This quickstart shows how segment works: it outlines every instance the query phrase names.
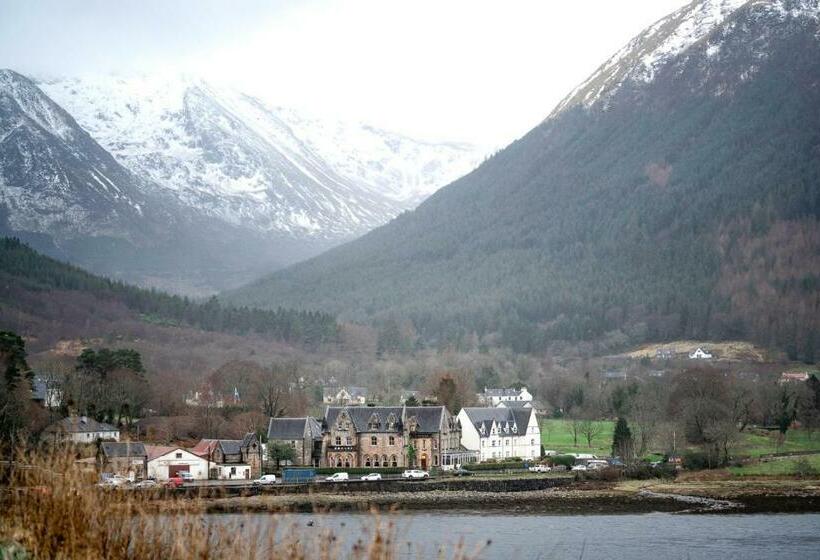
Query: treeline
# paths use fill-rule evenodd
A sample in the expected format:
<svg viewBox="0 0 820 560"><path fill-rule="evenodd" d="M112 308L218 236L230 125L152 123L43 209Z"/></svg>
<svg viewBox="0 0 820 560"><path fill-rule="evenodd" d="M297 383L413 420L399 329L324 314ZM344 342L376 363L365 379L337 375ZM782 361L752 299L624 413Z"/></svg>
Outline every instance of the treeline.
<svg viewBox="0 0 820 560"><path fill-rule="evenodd" d="M334 316L321 312L286 309L265 310L224 306L214 298L201 302L151 289L142 289L117 281L93 275L79 268L41 255L17 239L4 237L0 239L0 275L7 277L7 281L14 282L33 290L65 290L86 292L96 297L118 301L128 308L142 315L145 320L175 325L191 326L205 330L244 334L254 332L288 342L314 344L337 340L339 328Z"/></svg>

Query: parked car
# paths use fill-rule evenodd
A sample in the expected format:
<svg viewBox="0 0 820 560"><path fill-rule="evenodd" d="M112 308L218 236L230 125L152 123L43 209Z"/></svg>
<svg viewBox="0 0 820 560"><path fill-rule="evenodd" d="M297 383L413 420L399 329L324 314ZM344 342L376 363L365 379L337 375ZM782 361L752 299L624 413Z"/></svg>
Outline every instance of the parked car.
<svg viewBox="0 0 820 560"><path fill-rule="evenodd" d="M531 466L528 468L529 472L538 473L546 473L551 471L552 470L550 466L542 464L538 464Z"/></svg>
<svg viewBox="0 0 820 560"><path fill-rule="evenodd" d="M258 480L254 480L252 484L256 486L267 485L272 485L276 483L276 475L272 474L262 475Z"/></svg>
<svg viewBox="0 0 820 560"><path fill-rule="evenodd" d="M192 482L195 480L193 475L188 471L180 471L179 473L178 471L178 476L183 479L184 482Z"/></svg>
<svg viewBox="0 0 820 560"><path fill-rule="evenodd" d="M349 477L348 473L344 472L337 472L327 477L325 480L329 482L337 482L348 481Z"/></svg>
<svg viewBox="0 0 820 560"><path fill-rule="evenodd" d="M97 486L105 488L111 488L124 487L130 484L131 481L126 477L121 475L113 475L102 480Z"/></svg>
<svg viewBox="0 0 820 560"><path fill-rule="evenodd" d="M592 460L587 462L587 468L590 470L596 470L606 468L610 465L606 460Z"/></svg>
<svg viewBox="0 0 820 560"><path fill-rule="evenodd" d="M580 464L573 466L570 471L585 471L589 470L586 464Z"/></svg>
<svg viewBox="0 0 820 560"><path fill-rule="evenodd" d="M474 474L472 471L465 469L461 468L457 468L452 471L452 475L455 476L471 476Z"/></svg>
<svg viewBox="0 0 820 560"><path fill-rule="evenodd" d="M164 486L168 488L178 488L182 486L185 482L182 477L177 476L175 477L170 477L164 482Z"/></svg>
<svg viewBox="0 0 820 560"><path fill-rule="evenodd" d="M544 449L543 456L548 457L554 456L558 455L557 451L553 450L545 450Z"/></svg>
<svg viewBox="0 0 820 560"><path fill-rule="evenodd" d="M567 467L566 466L562 464L559 464L552 467L552 470L556 472L562 471L566 471L567 469Z"/></svg>
<svg viewBox="0 0 820 560"><path fill-rule="evenodd" d="M402 474L402 478L407 479L428 479L430 475L429 476L429 472L417 469L407 469Z"/></svg>
<svg viewBox="0 0 820 560"><path fill-rule="evenodd" d="M366 475L365 475L360 478L363 481L378 481L382 480L382 478L381 474L377 473L370 473Z"/></svg>

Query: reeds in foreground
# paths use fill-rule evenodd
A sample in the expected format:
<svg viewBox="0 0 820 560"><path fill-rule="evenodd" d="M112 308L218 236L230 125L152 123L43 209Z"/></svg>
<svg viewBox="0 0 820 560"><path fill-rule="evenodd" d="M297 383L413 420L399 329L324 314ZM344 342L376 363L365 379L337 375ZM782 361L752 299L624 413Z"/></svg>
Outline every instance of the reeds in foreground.
<svg viewBox="0 0 820 560"><path fill-rule="evenodd" d="M45 457L28 454L12 476L9 486L0 489L0 560L8 558L87 559L208 559L265 558L330 560L340 558L359 560L390 560L400 556L394 524L386 517L374 514L371 526L360 535L338 535L328 530L286 526L273 514L264 523L252 522L250 517L226 522L213 522L214 516L205 515L201 501L136 491L103 490L95 486L95 475L82 472L75 465L73 456L65 453ZM439 558L467 559L461 545L451 551L439 553ZM403 548L402 557L422 557Z"/></svg>

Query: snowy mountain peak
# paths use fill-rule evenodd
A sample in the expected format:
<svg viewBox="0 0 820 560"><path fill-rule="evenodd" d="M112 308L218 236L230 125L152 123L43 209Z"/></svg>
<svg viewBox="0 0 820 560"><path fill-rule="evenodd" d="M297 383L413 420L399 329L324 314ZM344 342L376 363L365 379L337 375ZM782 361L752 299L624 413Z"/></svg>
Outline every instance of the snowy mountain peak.
<svg viewBox="0 0 820 560"><path fill-rule="evenodd" d="M477 148L463 144L437 144L422 142L365 125L322 120L267 103L245 93L186 76L104 77L44 81L39 85L72 115L123 165L179 198L184 204L231 224L279 234L337 239L359 234L382 224L477 165L483 155Z"/></svg>
<svg viewBox="0 0 820 560"><path fill-rule="evenodd" d="M560 102L550 116L555 116L567 108L578 106L589 108L599 104L606 105L607 100L626 83L651 83L659 70L694 46L706 41L737 12L744 7L774 15L781 18L806 16L816 19L820 12L818 0L696 0L658 21L630 41ZM707 54L712 55L720 51L720 39L708 45Z"/></svg>

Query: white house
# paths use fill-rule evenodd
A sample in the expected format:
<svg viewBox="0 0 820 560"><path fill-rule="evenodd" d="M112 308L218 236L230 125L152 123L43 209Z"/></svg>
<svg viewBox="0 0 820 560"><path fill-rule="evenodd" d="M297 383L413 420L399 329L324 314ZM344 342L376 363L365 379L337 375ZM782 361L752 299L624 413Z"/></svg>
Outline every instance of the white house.
<svg viewBox="0 0 820 560"><path fill-rule="evenodd" d="M526 402L533 400L533 396L524 386L520 389L511 388L491 389L485 387L484 392L477 395L480 403L490 406L495 406L502 402L507 402L511 401Z"/></svg>
<svg viewBox="0 0 820 560"><path fill-rule="evenodd" d="M341 387L323 387L323 400L324 404L346 405L362 405L366 404L367 391L366 388L353 386L345 386Z"/></svg>
<svg viewBox="0 0 820 560"><path fill-rule="evenodd" d="M145 445L145 449L147 456L147 474L149 478L153 478L158 481L165 481L171 477L178 476L180 472L189 472L196 480L203 480L208 478L208 460L180 447Z"/></svg>
<svg viewBox="0 0 820 560"><path fill-rule="evenodd" d="M119 429L111 425L99 422L87 416L71 416L53 423L43 431L56 442L91 443L95 443L98 441L119 441L120 437L120 433Z"/></svg>
<svg viewBox="0 0 820 560"><path fill-rule="evenodd" d="M540 458L541 440L540 429L535 412L531 407L504 407L482 408L473 407L462 409L457 416L462 429L461 443L464 448L479 452L479 461L517 457L524 459Z"/></svg>
<svg viewBox="0 0 820 560"><path fill-rule="evenodd" d="M705 351L702 348L698 347L695 351L689 354L689 359L710 359L714 356L712 354Z"/></svg>

